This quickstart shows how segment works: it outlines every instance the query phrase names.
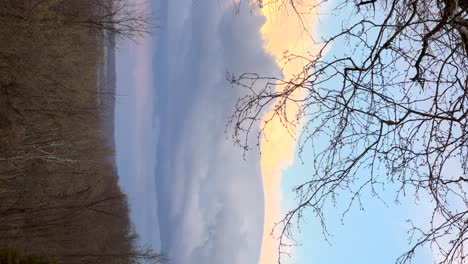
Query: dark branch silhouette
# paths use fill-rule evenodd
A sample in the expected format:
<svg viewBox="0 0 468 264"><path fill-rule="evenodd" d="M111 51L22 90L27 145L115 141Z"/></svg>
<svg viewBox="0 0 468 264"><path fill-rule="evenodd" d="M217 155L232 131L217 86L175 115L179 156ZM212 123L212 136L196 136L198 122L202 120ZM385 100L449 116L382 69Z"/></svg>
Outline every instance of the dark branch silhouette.
<svg viewBox="0 0 468 264"><path fill-rule="evenodd" d="M246 150L255 142L250 142L249 135L254 126L261 125L262 132L269 122L260 123L264 112L270 110L275 118L280 118L286 130L301 128L298 140L300 157L307 146L313 152L313 160L309 160L313 168L309 180L294 189L298 196L296 207L286 213L273 230L279 241L279 263L290 240L294 241L294 230L299 227L305 210L310 210L322 225L325 238L329 237L326 214L328 207L339 202L345 202L343 217L353 208L363 206L362 196L370 194L380 200L386 185L396 186L395 201L399 201L402 196L412 196L417 203L421 197L429 197L432 214L426 229L413 225L410 231L411 247L397 259L397 263L410 263L419 248L429 247L440 256L439 264L465 263L467 257L468 203L467 191L468 165L468 1L442 0L431 2L423 0L371 1L340 1L331 11L343 26L338 33L315 43L319 48L317 53L308 57L285 53L285 60L292 64L296 60L307 61L307 65L290 80L249 73L227 76L232 85L248 91L239 100L229 122L236 143ZM261 1L258 5L275 4L280 7L298 3L294 1ZM286 109L291 105L297 105L299 109L295 119L288 118ZM267 83L259 89L256 84ZM295 94L305 94L301 99ZM313 8L322 8L320 3Z"/></svg>

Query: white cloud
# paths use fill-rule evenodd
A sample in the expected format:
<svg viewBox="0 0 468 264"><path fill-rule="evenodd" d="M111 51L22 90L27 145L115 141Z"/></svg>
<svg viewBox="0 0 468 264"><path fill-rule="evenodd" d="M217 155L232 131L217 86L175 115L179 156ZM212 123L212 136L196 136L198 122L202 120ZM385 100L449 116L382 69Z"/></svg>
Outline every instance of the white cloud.
<svg viewBox="0 0 468 264"><path fill-rule="evenodd" d="M227 139L224 133L227 117L233 111L235 102L240 95L240 90L231 88L225 79L226 71L237 72L251 71L269 75L279 74L274 59L265 53L259 29L264 21L263 17L252 15L249 6L241 7L240 13L236 14L231 0L205 0L201 1L168 0L159 2L157 8L161 28L156 32L157 48L153 63L155 69L156 105L155 113L161 125L156 157L156 173L162 248L173 264L195 263L213 264L256 263L259 256L263 230L263 196L258 154L252 151L244 161L241 150Z"/></svg>

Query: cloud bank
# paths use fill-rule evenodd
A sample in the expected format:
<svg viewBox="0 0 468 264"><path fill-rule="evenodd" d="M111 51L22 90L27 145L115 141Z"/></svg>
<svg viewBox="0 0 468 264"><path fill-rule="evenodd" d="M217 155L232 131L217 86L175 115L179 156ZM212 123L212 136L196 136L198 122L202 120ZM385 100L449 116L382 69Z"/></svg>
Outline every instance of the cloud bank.
<svg viewBox="0 0 468 264"><path fill-rule="evenodd" d="M269 120L268 124L263 131L265 135L261 142L261 167L265 201L265 210L264 233L260 260L260 264L276 263L280 257L278 252L280 227L274 230L273 237L271 234L276 225L283 216L281 205L284 204L281 187L284 170L293 164L296 145L296 139L290 135L293 130L297 136L301 131L293 127L285 129L283 121L271 110L263 116L263 121ZM300 59L295 59L290 61L284 60L285 52L306 58L312 53L316 52L313 48L311 34L315 33L316 16L312 11L317 1L297 2L294 11L289 4L279 6L283 3L274 1L264 5L262 12L266 18L266 22L261 29L262 36L266 41L265 50L274 56L278 65L282 65L283 78L287 80L298 78L297 74L302 72L307 61ZM288 120L295 120L299 109L296 104L289 104L284 113ZM298 99L304 97L305 90L297 90L290 96ZM283 247L281 251L290 253L293 248ZM282 243L289 244L295 244L285 239ZM276 89L285 89L281 85ZM281 261L285 261L284 254Z"/></svg>
<svg viewBox="0 0 468 264"><path fill-rule="evenodd" d="M228 115L232 113L235 102L243 91L230 87L226 80L226 72L256 72L266 75L278 75L279 71L273 58L264 51L260 29L265 21L264 17L251 14L249 5L242 6L236 15L232 0L162 0L153 7L159 19L160 28L156 33L156 53L153 60L155 91L155 108L154 117L158 122L158 137L156 153L156 184L158 199L158 212L161 235L162 251L174 264L197 263L212 264L258 263L263 233L263 195L259 154L252 150L244 160L240 149L227 139L224 133Z"/></svg>

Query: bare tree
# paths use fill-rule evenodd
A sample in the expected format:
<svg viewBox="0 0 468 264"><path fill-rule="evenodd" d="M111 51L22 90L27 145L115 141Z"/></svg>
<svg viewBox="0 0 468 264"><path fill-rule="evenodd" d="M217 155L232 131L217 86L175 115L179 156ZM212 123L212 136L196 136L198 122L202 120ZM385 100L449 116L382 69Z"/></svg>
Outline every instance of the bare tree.
<svg viewBox="0 0 468 264"><path fill-rule="evenodd" d="M42 22L43 23L62 21L67 25L80 25L94 30L103 35L110 34L120 37L135 39L151 33L154 23L151 11L144 4L134 3L128 0L84 0L80 1L68 0L0 0L0 17L5 16L13 17L20 20L29 21L30 24Z"/></svg>
<svg viewBox="0 0 468 264"><path fill-rule="evenodd" d="M164 257L160 254L156 253L150 249L135 249L134 252L124 253L120 252L112 253L82 253L78 254L61 256L70 259L76 259L81 260L76 263L84 263L81 261L89 261L93 263L117 263L142 264L144 263L149 264L153 264L162 263L165 261Z"/></svg>
<svg viewBox="0 0 468 264"><path fill-rule="evenodd" d="M134 4L127 0L87 0L79 3L88 2L88 5L95 6L97 11L90 15L83 16L78 13L72 13L71 19L74 23L78 23L82 25L98 31L99 33L104 34L108 33L120 37L134 39L151 33L154 23L151 12L142 4Z"/></svg>
<svg viewBox="0 0 468 264"><path fill-rule="evenodd" d="M147 10L138 9L131 13L132 8L136 8L129 0L0 0L0 89L0 248L11 248L28 254L55 259L61 263L77 264L82 263L155 263L161 260L161 256L140 246L131 228L128 203L118 184L118 176L114 161L113 131L109 130L107 123L112 117L106 113L112 112L110 104L100 103L96 99L102 96L98 71L102 61L113 54L106 49L111 45L101 45L103 39L96 32L104 36L136 37L147 31L144 14ZM109 97L115 96L111 91Z"/></svg>
<svg viewBox="0 0 468 264"><path fill-rule="evenodd" d="M248 139L251 128L262 119L263 111L273 111L272 118L279 118L288 130L301 131L297 138L301 160L305 146L309 146L314 158L311 162L313 170L309 180L293 189L297 194L297 205L284 216L275 228L279 241L280 263L283 249L292 238L305 210L309 209L322 224L324 236L328 238L326 208L338 201L346 203L342 216L355 207L361 207L363 195L371 195L379 199L386 185L396 186L395 201L409 195L417 202L420 197L429 197L432 213L426 227L414 225L410 231L411 247L397 259L396 263L410 263L418 248L427 247L440 254L440 264L465 263L467 257L468 235L468 199L467 195L468 165L468 0L439 0L435 1L417 0L338 1L331 11L331 15L340 20L342 26L338 33L315 43L319 48L317 53L308 57L295 54L285 54L285 61L306 61L304 69L289 80L249 73L228 77L232 84L247 91L247 95L239 99L229 123L237 143L247 150L252 143ZM307 5L307 1L260 1L259 5L276 4L281 8L296 10L297 4ZM300 109L292 119L285 114L292 104ZM258 91L256 83L268 83ZM313 7L321 9L323 1ZM268 126L268 120L260 125ZM296 94L306 94L300 98Z"/></svg>

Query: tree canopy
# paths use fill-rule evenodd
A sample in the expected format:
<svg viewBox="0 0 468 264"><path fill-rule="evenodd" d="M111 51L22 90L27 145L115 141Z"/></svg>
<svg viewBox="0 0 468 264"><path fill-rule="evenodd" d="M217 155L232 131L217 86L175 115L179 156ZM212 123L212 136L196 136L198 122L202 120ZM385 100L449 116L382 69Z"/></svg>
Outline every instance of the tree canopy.
<svg viewBox="0 0 468 264"><path fill-rule="evenodd" d="M409 264L419 248L429 247L440 256L440 264L465 263L467 255L468 219L468 0L379 0L347 1L334 1L328 10L333 19L338 19L341 28L331 36L315 36L315 44L319 51L308 56L285 53L285 62L300 60L305 66L290 79L247 73L237 76L229 75L229 79L234 86L247 90L247 94L239 99L230 120L235 141L245 149L256 143L248 140L251 129L254 125L268 126L268 122L260 122L264 111L274 111L273 118L280 118L286 130L300 131L297 137L300 157L307 146L313 153L313 160L304 160L314 167L308 180L294 189L298 197L296 206L284 215L275 228L278 233L280 260L286 241L293 238L305 210L310 210L322 225L325 237L328 237L326 206L345 196L347 206L342 215L357 206L362 206L362 197L369 194L379 199L387 184L396 186L395 200L399 201L402 195L414 197L415 203L422 196L429 197L432 216L426 228L414 224L410 232L412 244L395 262ZM321 13L326 1L258 1L259 5L275 4L280 8L288 8L300 16L297 5L308 5L313 12ZM286 109L293 105L298 108L295 118L288 117ZM259 91L255 83L267 82Z"/></svg>

